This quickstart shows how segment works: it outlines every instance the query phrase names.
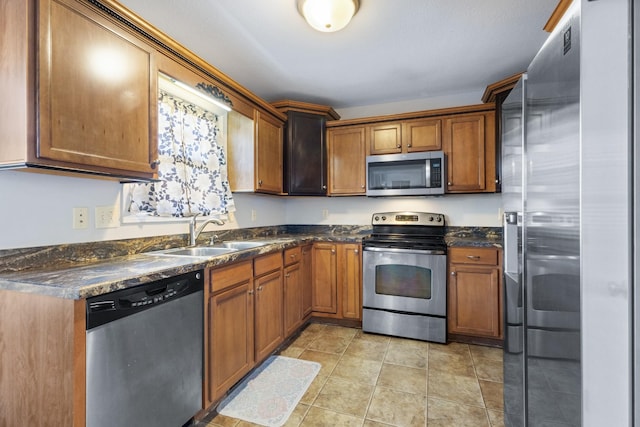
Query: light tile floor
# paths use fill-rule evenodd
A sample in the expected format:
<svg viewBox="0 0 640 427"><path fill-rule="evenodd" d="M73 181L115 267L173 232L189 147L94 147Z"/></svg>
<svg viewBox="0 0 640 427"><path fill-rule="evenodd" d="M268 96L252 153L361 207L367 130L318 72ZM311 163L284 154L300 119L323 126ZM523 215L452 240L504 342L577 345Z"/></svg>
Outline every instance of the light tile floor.
<svg viewBox="0 0 640 427"><path fill-rule="evenodd" d="M476 427L503 426L503 402L502 349L455 343L445 345L365 333L357 329L315 323L309 325L280 355L319 362L323 367L285 425L289 427L328 426L359 426L363 427L390 426L469 426ZM212 413L200 424L210 427L246 427L254 424Z"/></svg>

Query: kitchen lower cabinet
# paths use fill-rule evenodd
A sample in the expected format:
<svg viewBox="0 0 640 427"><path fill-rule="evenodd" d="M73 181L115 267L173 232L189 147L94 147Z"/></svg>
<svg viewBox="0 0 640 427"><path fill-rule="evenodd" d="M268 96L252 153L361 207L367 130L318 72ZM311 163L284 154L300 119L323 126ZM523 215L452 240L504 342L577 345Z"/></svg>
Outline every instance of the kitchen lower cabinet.
<svg viewBox="0 0 640 427"><path fill-rule="evenodd" d="M304 316L303 311L303 300L302 263L301 261L302 251L300 247L285 250L284 255L284 317L284 327L285 337L290 335L302 324Z"/></svg>
<svg viewBox="0 0 640 427"><path fill-rule="evenodd" d="M312 303L312 309L313 313L337 314L337 251L335 243L321 243L314 243L312 256L313 270Z"/></svg>
<svg viewBox="0 0 640 427"><path fill-rule="evenodd" d="M86 301L57 298L48 296L0 289L0 426L57 426L84 427L85 423L86 317Z"/></svg>
<svg viewBox="0 0 640 427"><path fill-rule="evenodd" d="M365 179L366 155L366 144L365 140L366 130L366 126L354 126L356 127L334 128L328 128L327 133L328 155L328 195L335 196L358 195L365 195L366 191Z"/></svg>
<svg viewBox="0 0 640 427"><path fill-rule="evenodd" d="M246 261L241 263L217 269L210 270L206 314L208 321L205 325L205 356L206 360L205 369L206 386L204 394L207 406L220 398L238 381L253 368L255 363L254 352L254 290L252 261Z"/></svg>
<svg viewBox="0 0 640 427"><path fill-rule="evenodd" d="M282 270L283 262L282 252L272 254L259 257L254 260L255 315L255 360L258 364L280 345L284 340L283 315L283 274Z"/></svg>
<svg viewBox="0 0 640 427"><path fill-rule="evenodd" d="M0 149L0 167L24 167L39 171L78 172L115 178L126 177L144 179L153 178L157 160L157 78L155 64L157 53L154 48L107 14L85 2L73 0L32 0L20 2L3 2L0 24L4 31L0 46L4 77L0 82L0 133L3 137Z"/></svg>
<svg viewBox="0 0 640 427"><path fill-rule="evenodd" d="M326 243L322 242L313 244L313 315L320 317L326 317L342 319L362 320L362 279L361 272L362 268L361 245L352 243Z"/></svg>
<svg viewBox="0 0 640 427"><path fill-rule="evenodd" d="M312 266L312 257L313 245L309 244L301 247L301 260L300 262L301 266L302 300L302 314L304 319L311 315L313 308L313 298L312 285L313 281Z"/></svg>
<svg viewBox="0 0 640 427"><path fill-rule="evenodd" d="M501 251L496 248L457 248L449 248L448 258L449 262L448 299L448 333L467 337L486 338L499 340L503 338L502 278Z"/></svg>

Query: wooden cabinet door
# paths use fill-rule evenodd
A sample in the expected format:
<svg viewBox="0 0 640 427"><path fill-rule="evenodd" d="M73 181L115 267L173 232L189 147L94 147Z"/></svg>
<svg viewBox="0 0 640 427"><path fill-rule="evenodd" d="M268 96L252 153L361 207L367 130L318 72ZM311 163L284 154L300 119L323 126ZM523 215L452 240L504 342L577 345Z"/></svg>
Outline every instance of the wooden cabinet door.
<svg viewBox="0 0 640 427"><path fill-rule="evenodd" d="M254 367L254 311L253 284L249 280L239 285L214 295L209 299L208 310L209 327L208 364L210 375L208 383L209 390L209 403L218 399L231 387Z"/></svg>
<svg viewBox="0 0 640 427"><path fill-rule="evenodd" d="M259 192L281 194L283 189L283 125L265 114L256 110L255 129L256 144L255 151L255 190Z"/></svg>
<svg viewBox="0 0 640 427"><path fill-rule="evenodd" d="M297 262L288 266L284 269L284 331L285 336L289 336L301 325L303 316L302 303L302 274L301 263Z"/></svg>
<svg viewBox="0 0 640 427"><path fill-rule="evenodd" d="M444 125L443 148L447 158L447 192L484 192L495 191L495 115L491 113L455 116L446 119Z"/></svg>
<svg viewBox="0 0 640 427"><path fill-rule="evenodd" d="M366 193L365 182L365 126L357 126L359 127L339 128L332 128L327 131L329 176L328 181L329 186L328 194L333 195L361 195Z"/></svg>
<svg viewBox="0 0 640 427"><path fill-rule="evenodd" d="M290 195L326 195L327 189L327 156L325 142L325 124L326 120L324 116L294 111L289 110L285 143L284 170L284 190Z"/></svg>
<svg viewBox="0 0 640 427"><path fill-rule="evenodd" d="M301 268L301 272L300 276L302 292L302 314L304 318L311 314L313 305L312 282L312 249L313 245L307 245L302 247Z"/></svg>
<svg viewBox="0 0 640 427"><path fill-rule="evenodd" d="M312 297L313 311L333 314L337 314L337 269L336 256L337 258L336 244L332 243L315 243L313 246L313 256L312 254L313 270Z"/></svg>
<svg viewBox="0 0 640 427"><path fill-rule="evenodd" d="M276 271L254 279L255 295L255 358L257 364L266 357L282 343L284 339L283 326L283 283L282 270Z"/></svg>
<svg viewBox="0 0 640 427"><path fill-rule="evenodd" d="M448 333L495 338L501 338L502 334L500 302L500 285L499 268L481 266L457 264L451 264L448 288Z"/></svg>
<svg viewBox="0 0 640 427"><path fill-rule="evenodd" d="M38 18L40 27L38 57L39 132L37 158L85 166L85 170L109 171L116 170L133 172L133 176L152 176L157 154L157 80L154 50L140 40L109 22L78 2L66 0L40 0Z"/></svg>
<svg viewBox="0 0 640 427"><path fill-rule="evenodd" d="M410 120L403 122L402 139L403 137L403 146L406 152L437 151L442 149L442 119L419 119L417 120Z"/></svg>
<svg viewBox="0 0 640 427"><path fill-rule="evenodd" d="M361 246L358 244L340 244L338 247L338 262L339 266L338 273L338 282L341 288L341 314L343 318L362 320L362 285Z"/></svg>
<svg viewBox="0 0 640 427"><path fill-rule="evenodd" d="M369 142L369 155L402 153L402 124L397 122L368 126Z"/></svg>

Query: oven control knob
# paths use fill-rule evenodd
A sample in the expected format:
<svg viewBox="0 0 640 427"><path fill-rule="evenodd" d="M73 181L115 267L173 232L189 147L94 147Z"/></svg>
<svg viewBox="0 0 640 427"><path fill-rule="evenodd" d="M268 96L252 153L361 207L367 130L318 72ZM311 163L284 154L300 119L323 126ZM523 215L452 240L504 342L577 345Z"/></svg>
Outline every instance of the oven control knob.
<svg viewBox="0 0 640 427"><path fill-rule="evenodd" d="M385 221L386 220L386 216L382 216L382 220Z"/></svg>
<svg viewBox="0 0 640 427"><path fill-rule="evenodd" d="M430 222L434 221L434 217L432 216L428 218L430 219L429 220Z"/></svg>
<svg viewBox="0 0 640 427"><path fill-rule="evenodd" d="M440 215L439 217L438 215L437 222L442 222L442 218L443 219Z"/></svg>
<svg viewBox="0 0 640 427"><path fill-rule="evenodd" d="M375 216L374 219L376 221L378 221L380 218L377 216Z"/></svg>

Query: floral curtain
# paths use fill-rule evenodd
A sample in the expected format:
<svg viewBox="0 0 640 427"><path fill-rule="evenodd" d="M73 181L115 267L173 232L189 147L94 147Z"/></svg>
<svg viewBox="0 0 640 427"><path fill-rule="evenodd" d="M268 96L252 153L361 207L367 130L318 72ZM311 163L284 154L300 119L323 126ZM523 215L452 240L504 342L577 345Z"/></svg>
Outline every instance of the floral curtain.
<svg viewBox="0 0 640 427"><path fill-rule="evenodd" d="M217 142L219 116L215 114L160 90L159 103L159 130L158 153L159 157L158 182L134 185L131 194L130 213L135 214L147 213L154 216L167 216L180 217L191 216L197 213L206 216L213 214L226 214L235 210L227 175L227 164L224 150Z"/></svg>

